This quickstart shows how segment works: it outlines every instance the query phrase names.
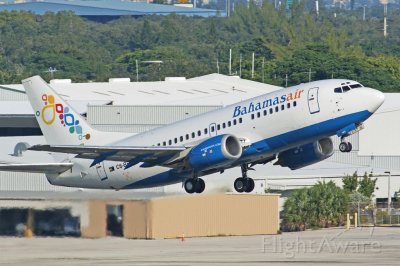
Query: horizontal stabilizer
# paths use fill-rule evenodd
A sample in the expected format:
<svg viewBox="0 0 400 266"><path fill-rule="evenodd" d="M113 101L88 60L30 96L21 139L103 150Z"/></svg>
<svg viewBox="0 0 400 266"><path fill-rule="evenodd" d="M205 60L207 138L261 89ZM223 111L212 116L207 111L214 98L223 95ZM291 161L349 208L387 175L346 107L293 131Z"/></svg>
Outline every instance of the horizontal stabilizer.
<svg viewBox="0 0 400 266"><path fill-rule="evenodd" d="M37 173L41 173L56 174L64 172L72 168L73 164L74 163L38 163L18 164L20 163L14 164L16 163L10 164L5 164L1 163L0 166L0 171L24 172Z"/></svg>

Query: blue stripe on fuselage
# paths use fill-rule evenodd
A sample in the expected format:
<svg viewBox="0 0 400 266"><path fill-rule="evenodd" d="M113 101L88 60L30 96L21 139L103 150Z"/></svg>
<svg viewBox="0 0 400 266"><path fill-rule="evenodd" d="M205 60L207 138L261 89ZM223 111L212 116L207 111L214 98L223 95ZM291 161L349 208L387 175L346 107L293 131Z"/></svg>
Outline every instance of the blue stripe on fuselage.
<svg viewBox="0 0 400 266"><path fill-rule="evenodd" d="M251 146L244 150L242 156L238 161L246 161L251 160L252 157L259 156L264 153L272 154L295 147L315 141L324 137L335 135L337 131L352 123L362 122L373 114L368 111L367 110L332 119L322 122L289 132L266 139L253 143ZM146 178L122 188L125 189L140 188L170 184L180 181L186 177L181 175L177 176L175 170L170 170Z"/></svg>

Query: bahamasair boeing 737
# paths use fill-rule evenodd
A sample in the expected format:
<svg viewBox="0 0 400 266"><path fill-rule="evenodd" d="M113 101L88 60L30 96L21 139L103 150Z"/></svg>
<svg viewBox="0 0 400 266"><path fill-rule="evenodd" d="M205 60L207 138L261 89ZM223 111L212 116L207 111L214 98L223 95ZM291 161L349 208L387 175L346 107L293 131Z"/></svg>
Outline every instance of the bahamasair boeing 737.
<svg viewBox="0 0 400 266"><path fill-rule="evenodd" d="M30 150L51 152L56 161L51 163L11 164L1 164L0 170L45 173L49 182L54 185L84 188L113 189L130 189L152 187L182 182L184 189L189 193L202 193L205 188L205 182L201 177L210 174L220 172L233 167L241 167L242 176L235 180L234 187L237 192L251 192L254 188L254 181L246 174L251 166L275 161L275 165L297 169L319 162L331 156L334 151L333 143L331 137L335 135L342 139L338 149L342 152L350 152L353 146L347 141L347 137L363 128L363 122L371 116L384 102L384 96L380 91L362 86L359 82L347 80L323 80L282 89L219 109L138 134L103 132L94 129L75 111L38 75L22 81L28 97L47 144L31 146Z"/></svg>

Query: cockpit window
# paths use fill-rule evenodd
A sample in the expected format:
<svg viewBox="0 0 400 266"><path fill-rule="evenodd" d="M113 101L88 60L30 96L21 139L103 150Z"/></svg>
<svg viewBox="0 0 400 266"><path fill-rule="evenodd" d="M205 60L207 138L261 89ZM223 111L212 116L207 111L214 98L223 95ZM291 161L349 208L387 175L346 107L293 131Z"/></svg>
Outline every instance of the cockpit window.
<svg viewBox="0 0 400 266"><path fill-rule="evenodd" d="M342 86L343 92L346 92L351 90L352 89L348 86Z"/></svg>
<svg viewBox="0 0 400 266"><path fill-rule="evenodd" d="M357 88L359 88L363 86L360 84L352 84L354 85L350 85L350 86L352 89Z"/></svg>
<svg viewBox="0 0 400 266"><path fill-rule="evenodd" d="M342 93L342 88L340 87L338 87L334 89L334 92L337 93Z"/></svg>

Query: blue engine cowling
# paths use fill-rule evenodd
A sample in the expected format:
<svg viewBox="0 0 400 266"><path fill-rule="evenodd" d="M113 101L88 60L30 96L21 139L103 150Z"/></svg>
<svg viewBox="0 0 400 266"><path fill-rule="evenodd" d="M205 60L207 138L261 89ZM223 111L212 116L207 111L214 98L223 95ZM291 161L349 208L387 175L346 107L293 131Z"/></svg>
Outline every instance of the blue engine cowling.
<svg viewBox="0 0 400 266"><path fill-rule="evenodd" d="M232 135L227 134L225 135L219 135L208 139L199 144L193 148L188 155L188 161L191 167L197 171L201 170L205 170L222 166L232 161L237 159L241 157L242 152L242 148L240 142L236 137Z"/></svg>
<svg viewBox="0 0 400 266"><path fill-rule="evenodd" d="M331 138L324 138L319 140L312 143L306 144L299 147L288 150L280 153L278 157L278 161L274 165L280 165L283 167L288 167L292 170L295 170L318 162L328 158L333 155L334 151L333 144Z"/></svg>

